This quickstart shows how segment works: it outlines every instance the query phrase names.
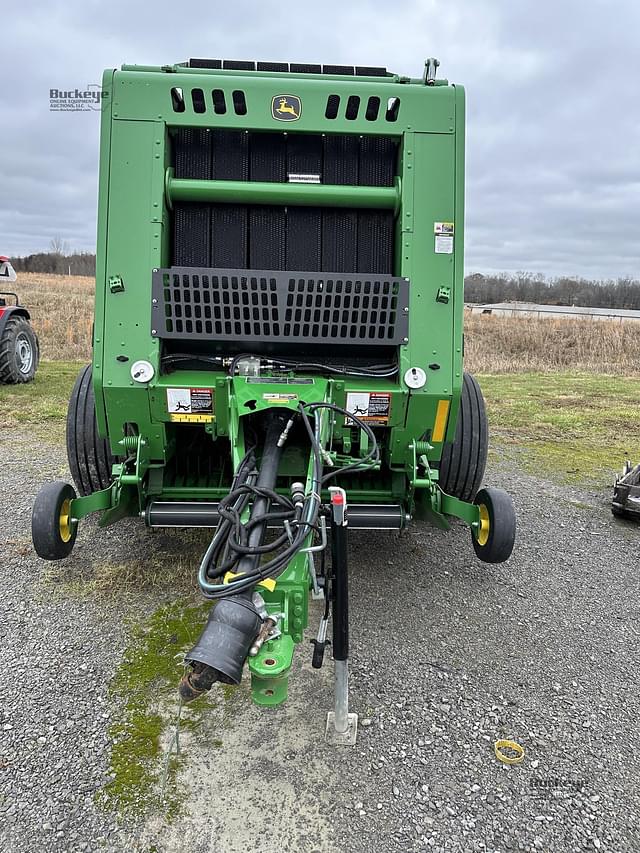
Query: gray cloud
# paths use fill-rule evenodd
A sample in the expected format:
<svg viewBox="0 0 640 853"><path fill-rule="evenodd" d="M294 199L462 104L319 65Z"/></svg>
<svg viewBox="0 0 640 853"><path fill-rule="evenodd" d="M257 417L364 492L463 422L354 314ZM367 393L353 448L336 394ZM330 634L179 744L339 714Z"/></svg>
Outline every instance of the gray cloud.
<svg viewBox="0 0 640 853"><path fill-rule="evenodd" d="M99 113L49 113L49 88L73 88L99 82L103 68L127 63L162 64L198 55L384 65L400 73L418 77L427 54L441 58L441 75L466 86L468 107L466 271L524 270L603 277L640 274L640 251L636 234L640 220L640 120L634 59L640 12L633 0L576 2L461 0L455 4L417 0L387 4L374 0L346 3L331 0L312 6L290 0L228 3L210 2L136 4L117 0L109 5L71 1L64 3L32 3L4 17L0 63L0 251L16 255L44 249L58 235L78 250L94 250Z"/></svg>

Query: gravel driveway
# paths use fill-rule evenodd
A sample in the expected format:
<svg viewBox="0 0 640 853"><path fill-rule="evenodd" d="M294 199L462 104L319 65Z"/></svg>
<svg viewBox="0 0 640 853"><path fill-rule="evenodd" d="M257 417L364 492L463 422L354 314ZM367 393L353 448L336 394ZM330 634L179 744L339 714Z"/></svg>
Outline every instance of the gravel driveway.
<svg viewBox="0 0 640 853"><path fill-rule="evenodd" d="M636 851L640 849L639 706L637 676L640 653L640 528L613 520L603 494L556 486L519 472L517 458L494 467L487 481L512 491L520 517L517 550L508 564L490 568L475 561L467 530L459 526L448 535L416 524L400 538L381 534L351 539L352 705L362 720L356 748L337 750L323 743L324 716L331 703L331 661L318 674L310 669L310 646L299 647L287 705L265 712L248 703L246 684L210 712L196 731L184 733L179 781L186 794L184 809L169 822L157 813L135 818L105 809L95 797L108 779L111 745L107 728L116 709L107 689L130 640L131 619L143 619L167 601L166 589L129 597L73 595L73 585L56 585L31 550L29 529L32 495L44 480L67 476L63 447L38 446L25 434L4 433L0 473L2 562L0 578L0 849L5 853L40 851L189 851L195 853L350 851ZM72 557L57 570L85 578L104 556L124 562L162 551L164 540L131 523L104 531L85 523ZM515 739L527 750L524 764L510 768L495 761L492 744L501 736Z"/></svg>

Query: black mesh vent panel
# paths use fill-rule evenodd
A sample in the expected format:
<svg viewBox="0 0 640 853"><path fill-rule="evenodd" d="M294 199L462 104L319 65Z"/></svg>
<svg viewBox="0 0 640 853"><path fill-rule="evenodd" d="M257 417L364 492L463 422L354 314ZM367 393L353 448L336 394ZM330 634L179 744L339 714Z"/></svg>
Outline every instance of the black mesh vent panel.
<svg viewBox="0 0 640 853"><path fill-rule="evenodd" d="M351 345L394 346L408 340L409 282L404 279L376 276L313 275L308 272L275 273L271 271L250 273L240 270L174 268L154 271L152 281L152 335L164 339L209 341L314 343L324 345L347 342Z"/></svg>

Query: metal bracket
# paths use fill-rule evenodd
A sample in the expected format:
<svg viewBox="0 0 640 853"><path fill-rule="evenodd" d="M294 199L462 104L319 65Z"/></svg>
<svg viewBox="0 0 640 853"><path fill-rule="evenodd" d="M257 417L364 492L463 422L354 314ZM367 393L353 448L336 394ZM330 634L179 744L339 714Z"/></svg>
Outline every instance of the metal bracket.
<svg viewBox="0 0 640 853"><path fill-rule="evenodd" d="M325 741L338 745L352 745L356 744L358 715L348 711L349 688L348 683L349 655L348 613L347 513L347 499L344 489L330 486L331 500L332 561L333 575L333 649L335 672L335 685L334 710L328 712L325 733Z"/></svg>
<svg viewBox="0 0 640 853"><path fill-rule="evenodd" d="M433 57L430 57L425 60L425 67L423 77L423 81L425 85L435 85L437 70L440 64L439 60Z"/></svg>
<svg viewBox="0 0 640 853"><path fill-rule="evenodd" d="M323 515L319 519L321 541L319 545L314 546L310 546L306 548L300 549L301 553L306 553L308 556L308 568L312 583L312 590L311 594L312 600L320 600L324 598L324 592L319 588L313 554L324 550L327 545L327 540L326 521Z"/></svg>

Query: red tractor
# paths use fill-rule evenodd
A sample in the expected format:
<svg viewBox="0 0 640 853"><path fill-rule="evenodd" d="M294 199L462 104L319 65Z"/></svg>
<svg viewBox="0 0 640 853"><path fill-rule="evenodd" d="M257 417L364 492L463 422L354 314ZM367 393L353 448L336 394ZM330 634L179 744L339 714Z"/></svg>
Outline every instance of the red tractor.
<svg viewBox="0 0 640 853"><path fill-rule="evenodd" d="M0 290L0 383L13 384L30 382L34 377L39 359L39 346L37 336L30 324L30 314L19 302L17 294L11 291ZM0 255L0 287L7 283L16 281L16 273L7 257ZM14 304L7 304L6 296L15 299Z"/></svg>

